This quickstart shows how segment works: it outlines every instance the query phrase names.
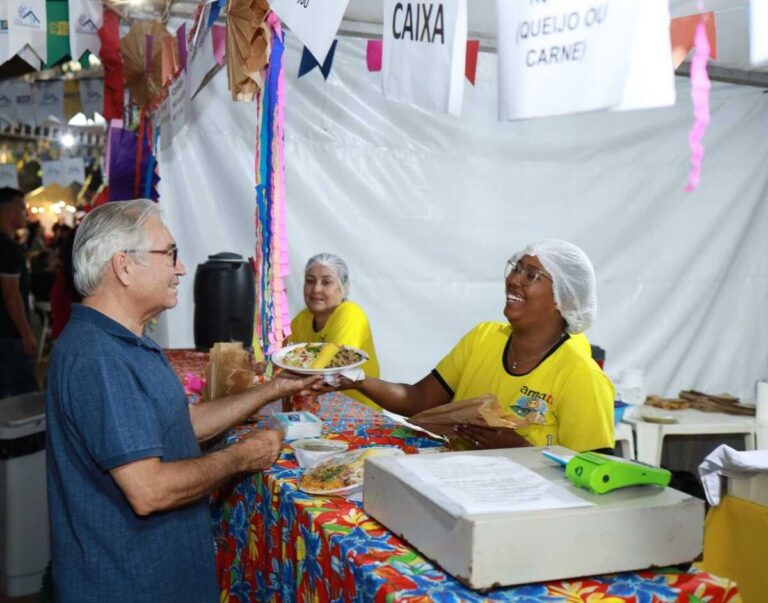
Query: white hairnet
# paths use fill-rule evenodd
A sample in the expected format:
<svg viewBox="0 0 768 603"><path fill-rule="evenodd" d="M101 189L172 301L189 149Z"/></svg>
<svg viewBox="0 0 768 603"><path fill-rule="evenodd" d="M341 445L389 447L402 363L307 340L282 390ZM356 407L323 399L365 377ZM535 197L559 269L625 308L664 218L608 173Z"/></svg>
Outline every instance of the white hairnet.
<svg viewBox="0 0 768 603"><path fill-rule="evenodd" d="M566 241L552 239L529 244L512 258L515 263L524 256L535 256L544 268L552 277L554 300L559 311L567 324L566 331L575 334L587 330L594 320L597 312L596 281L594 269L588 257L580 248Z"/></svg>
<svg viewBox="0 0 768 603"><path fill-rule="evenodd" d="M346 300L349 294L350 285L349 278L349 270L345 262L340 256L330 253L320 253L311 257L307 262L305 268L305 275L312 266L317 265L321 265L330 268L335 274L339 282L343 295L343 299Z"/></svg>

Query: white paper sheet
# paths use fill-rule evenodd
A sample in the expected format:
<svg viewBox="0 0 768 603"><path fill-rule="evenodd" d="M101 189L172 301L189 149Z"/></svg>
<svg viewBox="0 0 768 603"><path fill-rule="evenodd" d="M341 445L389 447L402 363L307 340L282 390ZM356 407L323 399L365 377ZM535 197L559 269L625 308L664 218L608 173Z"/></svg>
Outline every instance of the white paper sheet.
<svg viewBox="0 0 768 603"><path fill-rule="evenodd" d="M409 456L398 461L404 470L403 479L452 515L469 514L484 514L566 508L585 507L593 504L570 492L565 486L547 479L505 457L477 455L458 455L452 454L421 457Z"/></svg>

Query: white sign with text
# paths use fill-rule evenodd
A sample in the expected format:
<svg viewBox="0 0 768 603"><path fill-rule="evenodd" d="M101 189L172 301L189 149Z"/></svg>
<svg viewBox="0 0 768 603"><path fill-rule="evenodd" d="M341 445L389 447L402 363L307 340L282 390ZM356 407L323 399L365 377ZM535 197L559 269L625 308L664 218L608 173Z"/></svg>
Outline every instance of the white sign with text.
<svg viewBox="0 0 768 603"><path fill-rule="evenodd" d="M674 102L674 81L669 34L669 12L665 0L529 0L517 1L497 0L499 73L499 120L523 119L599 110L641 108L670 105Z"/></svg>
<svg viewBox="0 0 768 603"><path fill-rule="evenodd" d="M750 0L749 5L749 27L750 49L750 65L755 66L764 66L768 65L768 0Z"/></svg>
<svg viewBox="0 0 768 603"><path fill-rule="evenodd" d="M308 49L320 65L324 63L340 25L349 0L270 0L270 7Z"/></svg>
<svg viewBox="0 0 768 603"><path fill-rule="evenodd" d="M392 99L407 102L429 110L460 115L463 97L467 34L467 0L412 1L384 0L382 75L382 89L385 96Z"/></svg>

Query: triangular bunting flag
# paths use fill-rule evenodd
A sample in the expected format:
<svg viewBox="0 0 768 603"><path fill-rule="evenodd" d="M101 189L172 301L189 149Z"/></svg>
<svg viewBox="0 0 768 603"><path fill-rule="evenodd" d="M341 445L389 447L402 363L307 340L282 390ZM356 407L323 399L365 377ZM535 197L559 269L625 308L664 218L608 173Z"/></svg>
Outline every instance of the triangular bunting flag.
<svg viewBox="0 0 768 603"><path fill-rule="evenodd" d="M68 11L67 5L61 2L48 0L47 5L47 53L46 66L50 67L55 65L70 54Z"/></svg>
<svg viewBox="0 0 768 603"><path fill-rule="evenodd" d="M334 40L322 66L319 65L317 61L307 47L303 48L301 60L298 75L299 78L303 76L314 68L319 66L323 76L326 81L331 69L335 53L337 42L337 40Z"/></svg>
<svg viewBox="0 0 768 603"><path fill-rule="evenodd" d="M367 44L366 57L368 71L373 72L381 71L382 65L383 40L368 40Z"/></svg>
<svg viewBox="0 0 768 603"><path fill-rule="evenodd" d="M473 86L475 83L476 70L479 51L479 40L467 40L466 47L465 76Z"/></svg>
<svg viewBox="0 0 768 603"><path fill-rule="evenodd" d="M673 56L673 61L675 70L685 60L694 46L695 38L697 27L702 20L702 14L695 14L693 15L671 19L670 32ZM715 17L714 12L707 12L704 20L706 31L706 35L710 49L709 55L712 60L716 60L717 56L716 30Z"/></svg>

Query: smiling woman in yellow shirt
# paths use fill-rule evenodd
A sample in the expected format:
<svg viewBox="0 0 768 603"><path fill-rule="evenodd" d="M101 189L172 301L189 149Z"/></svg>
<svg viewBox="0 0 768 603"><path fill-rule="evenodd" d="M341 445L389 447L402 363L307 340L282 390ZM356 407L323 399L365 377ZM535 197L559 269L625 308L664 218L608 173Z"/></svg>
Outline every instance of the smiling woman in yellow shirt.
<svg viewBox="0 0 768 603"><path fill-rule="evenodd" d="M504 315L508 322L484 322L471 329L426 377L415 384L394 383L366 377L362 382L341 384L365 394L388 410L408 416L451 401L493 394L508 412L524 419L525 426L512 431L457 425L455 432L476 448L496 448L558 444L577 451L610 449L614 446L613 417L614 387L590 356L589 344L583 333L591 324L596 313L596 291L594 270L586 254L579 248L565 241L548 240L530 245L509 259L505 271L505 296Z"/></svg>
<svg viewBox="0 0 768 603"><path fill-rule="evenodd" d="M366 315L360 306L348 300L349 288L349 270L343 259L336 255L328 253L321 253L310 258L306 265L303 291L306 308L297 314L292 321L289 343L310 342L334 343L357 348L367 353L369 360L361 367L367 377L378 378L380 373L370 325ZM352 391L348 394L355 399L373 408L380 409L378 405L360 392Z"/></svg>

